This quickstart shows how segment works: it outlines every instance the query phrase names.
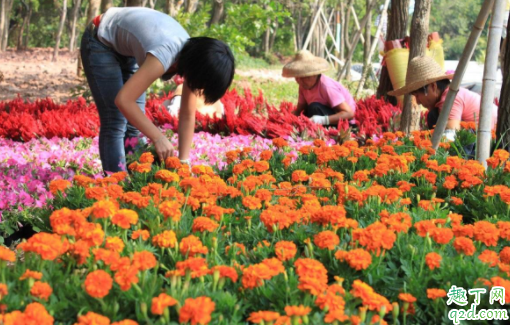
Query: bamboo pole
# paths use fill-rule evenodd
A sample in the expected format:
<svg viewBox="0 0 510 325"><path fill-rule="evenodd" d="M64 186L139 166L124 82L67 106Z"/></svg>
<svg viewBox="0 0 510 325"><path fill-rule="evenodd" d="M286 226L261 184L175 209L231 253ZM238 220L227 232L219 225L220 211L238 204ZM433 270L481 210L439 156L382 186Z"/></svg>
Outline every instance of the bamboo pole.
<svg viewBox="0 0 510 325"><path fill-rule="evenodd" d="M365 68L364 70L356 91L355 97L358 98L362 90L368 74L372 69L371 59L378 45L378 39L380 34L382 30L382 17L387 13L387 9L391 0L385 0L385 2L382 11L380 12L381 20L377 28L375 35L375 39L371 46L369 53L367 62L365 62Z"/></svg>
<svg viewBox="0 0 510 325"><path fill-rule="evenodd" d="M465 47L454 75L454 77L451 83L437 122L433 133L432 140L433 148L437 149L438 147L447 124L448 118L456 96L459 90L459 87L464 75L467 66L474 52L476 45L493 6L494 0L485 0L481 8Z"/></svg>
<svg viewBox="0 0 510 325"><path fill-rule="evenodd" d="M477 132L477 136L476 159L487 168L487 160L490 156L491 145L492 114L495 91L497 69L500 43L503 27L503 21L507 0L495 0L494 3L489 31L484 70L484 74L482 87L479 122Z"/></svg>
<svg viewBox="0 0 510 325"><path fill-rule="evenodd" d="M318 9L310 28L310 30L304 44L302 49L304 49L306 50L310 41L319 17L320 17L320 13L325 2L326 1L321 1Z"/></svg>

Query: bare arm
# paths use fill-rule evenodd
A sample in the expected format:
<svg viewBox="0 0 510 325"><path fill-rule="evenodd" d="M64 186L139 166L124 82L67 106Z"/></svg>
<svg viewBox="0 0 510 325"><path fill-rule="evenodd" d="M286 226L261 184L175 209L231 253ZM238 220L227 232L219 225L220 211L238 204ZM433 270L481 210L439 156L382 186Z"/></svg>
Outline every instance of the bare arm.
<svg viewBox="0 0 510 325"><path fill-rule="evenodd" d="M329 116L329 122L331 125L336 124L341 120L349 120L353 118L354 114L353 110L347 102L344 102L332 108L336 111L339 112Z"/></svg>
<svg viewBox="0 0 510 325"><path fill-rule="evenodd" d="M126 82L117 95L115 99L115 103L127 120L141 132L152 140L155 145L160 160L164 160L173 154L173 147L168 140L163 134L144 114L137 105L136 101L149 87L156 79L162 76L165 71L163 66L159 60L151 54L147 54L146 60L135 74Z"/></svg>
<svg viewBox="0 0 510 325"><path fill-rule="evenodd" d="M189 159L190 152L193 138L195 126L195 118L197 103L197 95L191 91L184 81L183 88L183 92L181 102L181 107L179 113L179 123L178 127L179 141L179 156L180 160Z"/></svg>
<svg viewBox="0 0 510 325"><path fill-rule="evenodd" d="M293 113L294 115L299 116L303 110L304 111L306 109L307 105L302 103L298 103L297 106L296 110Z"/></svg>
<svg viewBox="0 0 510 325"><path fill-rule="evenodd" d="M448 120L446 127L446 129L450 129L459 130L461 128L460 125L461 120Z"/></svg>

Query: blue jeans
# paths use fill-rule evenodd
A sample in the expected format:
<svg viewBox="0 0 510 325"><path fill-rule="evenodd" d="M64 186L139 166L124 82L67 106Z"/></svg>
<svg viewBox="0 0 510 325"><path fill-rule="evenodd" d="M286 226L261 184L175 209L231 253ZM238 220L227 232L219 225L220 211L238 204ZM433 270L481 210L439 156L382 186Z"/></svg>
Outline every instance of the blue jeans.
<svg viewBox="0 0 510 325"><path fill-rule="evenodd" d="M140 131L130 124L115 104L115 99L119 91L131 76L139 69L134 57L129 57L121 55L98 40L97 35L97 29L89 26L85 30L81 42L81 56L84 69L93 98L96 104L100 120L99 151L104 173L126 170L126 153L135 149L127 139L140 136ZM145 92L137 101L138 106L145 113ZM146 142L143 137L138 144L142 145Z"/></svg>

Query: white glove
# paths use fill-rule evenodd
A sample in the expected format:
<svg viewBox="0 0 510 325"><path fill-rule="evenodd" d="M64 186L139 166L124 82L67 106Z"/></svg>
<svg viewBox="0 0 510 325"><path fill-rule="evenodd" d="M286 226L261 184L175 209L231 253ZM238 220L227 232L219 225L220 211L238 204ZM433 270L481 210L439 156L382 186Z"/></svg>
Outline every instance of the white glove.
<svg viewBox="0 0 510 325"><path fill-rule="evenodd" d="M444 133L444 137L449 141L454 142L455 140L456 134L456 130L454 129L446 129Z"/></svg>
<svg viewBox="0 0 510 325"><path fill-rule="evenodd" d="M325 116L315 115L310 118L311 121L317 124L325 125L329 125L329 120L328 116Z"/></svg>

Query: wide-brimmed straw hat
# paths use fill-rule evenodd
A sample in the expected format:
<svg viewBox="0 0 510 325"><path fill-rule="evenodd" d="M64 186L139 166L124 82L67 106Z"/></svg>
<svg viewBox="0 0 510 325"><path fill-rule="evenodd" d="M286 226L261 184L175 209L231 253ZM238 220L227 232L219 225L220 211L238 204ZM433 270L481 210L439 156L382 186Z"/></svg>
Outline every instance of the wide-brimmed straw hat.
<svg viewBox="0 0 510 325"><path fill-rule="evenodd" d="M291 78L296 77L304 77L317 75L329 70L330 66L327 60L315 56L307 50L302 50L297 53L292 61L288 63L283 67L282 74L283 77Z"/></svg>
<svg viewBox="0 0 510 325"><path fill-rule="evenodd" d="M436 81L453 78L453 74L446 74L438 63L431 57L423 56L425 57L417 57L412 59L409 64L407 72L405 86L396 90L388 92L388 95L395 96L399 96L410 93Z"/></svg>

